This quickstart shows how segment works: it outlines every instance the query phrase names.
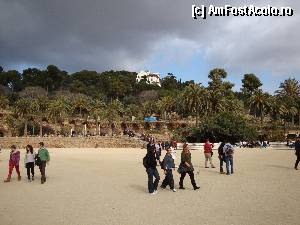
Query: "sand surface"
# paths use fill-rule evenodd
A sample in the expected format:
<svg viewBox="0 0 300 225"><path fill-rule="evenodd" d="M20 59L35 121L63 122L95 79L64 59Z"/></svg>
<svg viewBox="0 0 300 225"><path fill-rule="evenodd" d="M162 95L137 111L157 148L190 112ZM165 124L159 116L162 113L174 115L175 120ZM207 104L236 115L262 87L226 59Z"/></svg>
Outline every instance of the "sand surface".
<svg viewBox="0 0 300 225"><path fill-rule="evenodd" d="M294 151L282 150L259 150L247 149L237 150L234 158L235 174L231 176L220 175L217 168L204 169L204 157L202 151L192 151L192 159L195 169L196 183L201 186L200 190L194 191L187 176L185 180L186 190L178 190L175 194L168 189L159 191L157 195L152 196L147 193L147 176L142 164L142 159L145 153L145 149L50 149L51 159L50 165L46 169L48 180L42 186L39 181L40 175L37 167L35 168L37 174L35 182L28 183L26 179L26 173L23 162L24 150L22 150L21 171L23 181L17 182L15 170L11 184L0 182L0 225L56 225L60 224L69 225L123 224L134 225L191 225L195 224L219 225L242 225L246 224L273 225L300 225L300 172L293 169L295 158ZM9 151L3 149L0 158L0 177L4 179L7 175ZM175 176L176 189L178 187L179 175L176 171ZM215 153L213 159L215 164L218 168L218 160ZM177 152L177 165L179 161L180 152ZM161 170L159 170L162 180L164 176Z"/></svg>

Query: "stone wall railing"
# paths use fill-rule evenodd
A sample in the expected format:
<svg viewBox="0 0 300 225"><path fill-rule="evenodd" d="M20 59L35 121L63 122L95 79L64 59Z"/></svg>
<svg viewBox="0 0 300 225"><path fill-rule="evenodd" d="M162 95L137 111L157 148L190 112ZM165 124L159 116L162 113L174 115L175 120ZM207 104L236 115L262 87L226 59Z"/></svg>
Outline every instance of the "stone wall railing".
<svg viewBox="0 0 300 225"><path fill-rule="evenodd" d="M122 137L102 137L97 137L0 137L0 148L8 148L13 144L20 148L25 148L25 146L29 144L36 148L39 142L44 142L45 146L49 148L139 148L144 147L145 143L136 138Z"/></svg>

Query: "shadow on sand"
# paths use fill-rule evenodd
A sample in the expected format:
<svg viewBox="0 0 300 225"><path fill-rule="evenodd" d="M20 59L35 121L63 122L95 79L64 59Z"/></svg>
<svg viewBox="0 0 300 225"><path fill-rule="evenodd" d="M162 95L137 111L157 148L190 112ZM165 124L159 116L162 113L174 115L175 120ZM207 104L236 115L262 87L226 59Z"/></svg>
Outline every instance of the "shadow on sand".
<svg viewBox="0 0 300 225"><path fill-rule="evenodd" d="M130 186L129 184L129 187L138 191L145 193L149 192L148 191L147 187L135 184L131 184Z"/></svg>

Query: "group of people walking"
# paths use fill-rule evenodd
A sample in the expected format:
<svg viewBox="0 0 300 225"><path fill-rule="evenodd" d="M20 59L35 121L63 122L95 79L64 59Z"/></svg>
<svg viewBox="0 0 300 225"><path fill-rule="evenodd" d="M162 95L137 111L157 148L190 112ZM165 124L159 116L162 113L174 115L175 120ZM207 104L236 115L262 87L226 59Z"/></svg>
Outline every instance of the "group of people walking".
<svg viewBox="0 0 300 225"><path fill-rule="evenodd" d="M45 183L46 181L46 176L45 172L46 164L49 164L50 158L50 156L48 150L44 147L44 143L40 141L39 145L39 149L37 154L36 155L33 148L31 145L27 145L26 148L26 152L24 158L24 163L25 167L27 170L27 178L29 182L34 181L35 176L35 172L34 170L35 166L38 166L41 174L41 184ZM20 151L18 150L17 149L16 145L13 145L9 148L11 149L10 153L9 164L9 170L7 178L3 181L6 183L10 182L11 180L13 169L15 168L16 171L18 176L18 181L21 181L20 166L19 168L20 158Z"/></svg>
<svg viewBox="0 0 300 225"><path fill-rule="evenodd" d="M174 150L170 147L166 148L166 154L163 160L160 161L161 151L157 151L157 145L154 139L147 144L147 154L143 159L143 163L147 173L148 177L148 190L150 194L156 194L158 186L160 180L160 176L156 166L160 165L161 169L164 171L165 177L161 185L161 189L165 189L168 185L172 191L176 192L174 183L173 172L176 168L174 160L175 160L174 154L172 154ZM188 173L192 185L194 190L196 190L200 188L196 183L194 175L194 168L192 162L192 158L190 150L188 144L184 142L183 149L181 153L181 160L179 165L177 171L180 175L179 185L179 189L185 189L183 182L186 175ZM220 173L225 174L223 167L224 161L226 165L226 174L229 175L233 174L233 159L234 149L232 145L228 142L222 142L218 149L218 152L220 164ZM215 168L212 161L213 149L214 145L207 140L205 141L204 148L205 164L205 168L209 168L208 165L208 161L210 162L211 168Z"/></svg>
<svg viewBox="0 0 300 225"><path fill-rule="evenodd" d="M172 151L173 151L171 147L166 148L166 154L161 162L158 158L157 154L155 142L156 141L152 140L147 144L147 153L143 160L143 164L146 169L148 176L148 190L150 194L156 194L158 186L160 179L159 173L156 166L160 165L161 169L164 171L165 177L160 187L164 190L168 185L172 191L176 192L174 183L173 172L175 169L174 155L172 155ZM190 177L191 183L195 191L200 188L196 183L194 176L194 170L193 165L191 161L191 153L189 149L188 144L184 144L182 153L181 154L181 162L177 171L181 174L179 184L179 189L185 189L183 182L187 173Z"/></svg>

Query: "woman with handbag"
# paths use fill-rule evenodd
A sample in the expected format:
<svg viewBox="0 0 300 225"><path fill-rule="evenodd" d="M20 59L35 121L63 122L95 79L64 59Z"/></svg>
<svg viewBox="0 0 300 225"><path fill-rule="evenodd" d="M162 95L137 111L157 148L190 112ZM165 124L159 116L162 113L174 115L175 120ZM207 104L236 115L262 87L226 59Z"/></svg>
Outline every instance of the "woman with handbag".
<svg viewBox="0 0 300 225"><path fill-rule="evenodd" d="M179 185L179 189L185 189L183 186L183 181L187 173L190 177L191 183L195 191L196 190L200 188L200 187L197 186L194 177L194 172L193 174L194 169L192 164L191 161L191 154L189 149L188 144L185 143L183 146L183 150L181 154L181 163L178 170L181 174Z"/></svg>

